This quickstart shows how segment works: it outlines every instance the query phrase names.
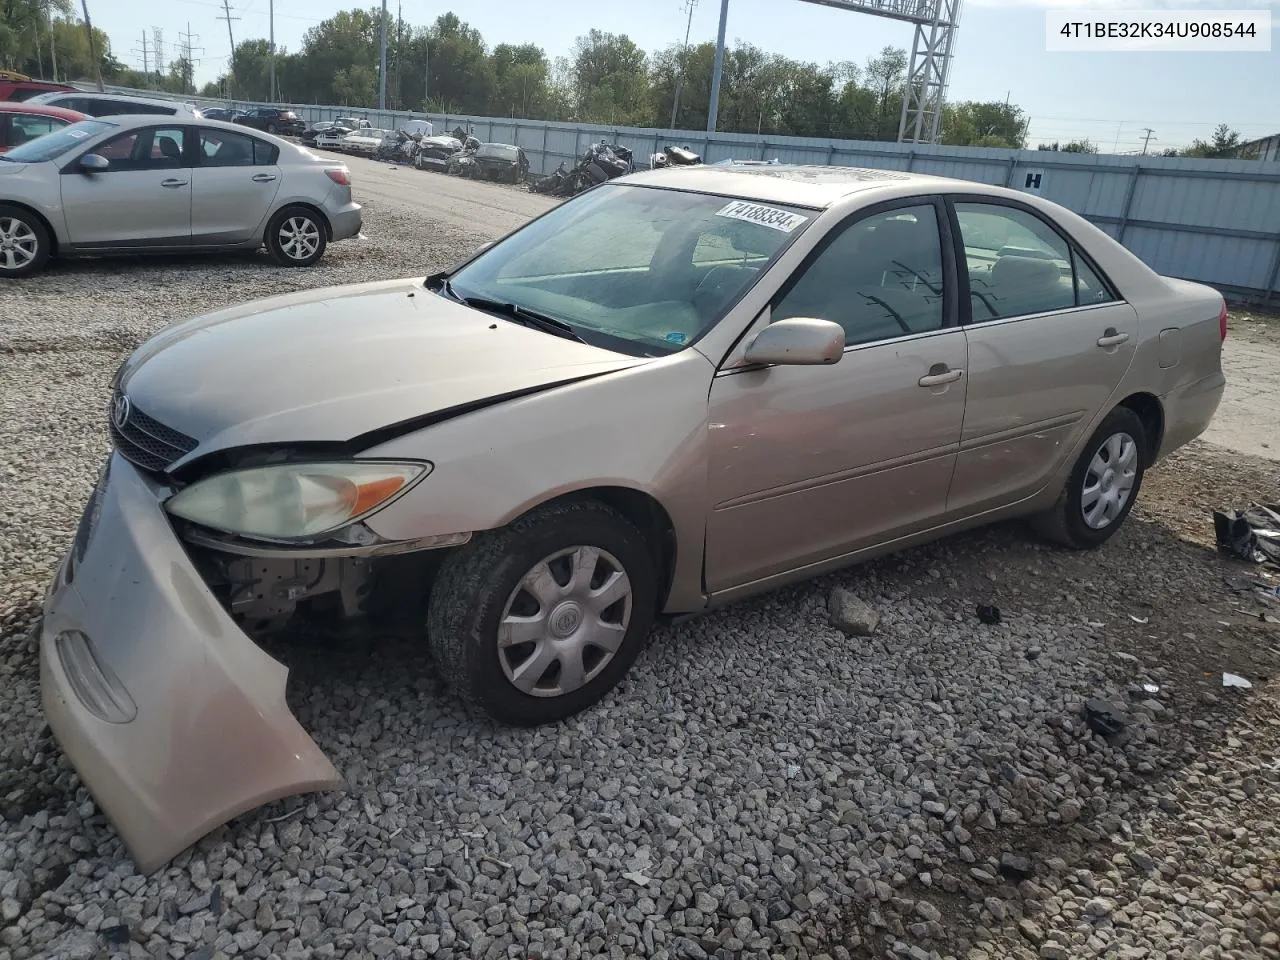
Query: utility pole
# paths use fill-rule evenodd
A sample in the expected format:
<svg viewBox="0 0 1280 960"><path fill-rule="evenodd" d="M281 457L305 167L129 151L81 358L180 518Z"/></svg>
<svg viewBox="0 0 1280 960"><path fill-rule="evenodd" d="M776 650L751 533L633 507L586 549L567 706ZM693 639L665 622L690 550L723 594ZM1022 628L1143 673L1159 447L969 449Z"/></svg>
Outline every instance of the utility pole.
<svg viewBox="0 0 1280 960"><path fill-rule="evenodd" d="M145 28L142 33L141 42L141 49L135 47L133 52L141 54L143 66L143 75L147 78L148 86L150 81L148 38Z"/></svg>
<svg viewBox="0 0 1280 960"><path fill-rule="evenodd" d="M269 0L269 31L270 75L270 86L269 101L274 102L276 98L276 78L275 74L276 60L274 37L274 0Z"/></svg>
<svg viewBox="0 0 1280 960"><path fill-rule="evenodd" d="M401 80L403 24L402 17L402 3L398 0L397 7L397 28L395 57L396 69L396 79L394 104L397 109L403 107L403 102Z"/></svg>
<svg viewBox="0 0 1280 960"><path fill-rule="evenodd" d="M88 39L89 53L94 65L97 88L99 92L104 92L104 87L101 69L101 63L98 57L89 12L87 6L87 0L82 0L82 6Z"/></svg>
<svg viewBox="0 0 1280 960"><path fill-rule="evenodd" d="M678 72L670 123L670 128L674 130L676 126L681 94L685 66L683 61L687 56L688 45L691 28L692 14L699 0L685 0L687 15L687 22L685 38L681 53L681 60L678 66Z"/></svg>
<svg viewBox="0 0 1280 960"><path fill-rule="evenodd" d="M387 22L388 18L387 7L387 0L382 0L382 8L380 26L380 58L379 81L378 108L381 112L386 109L386 73L387 51Z"/></svg>
<svg viewBox="0 0 1280 960"><path fill-rule="evenodd" d="M194 69L197 62L193 54L197 51L203 53L203 48L193 48L192 39L199 40L199 36L190 33L190 24L188 21L186 34L179 33L183 41L182 45L184 66L183 73L184 94L188 93L188 87L194 92Z"/></svg>
<svg viewBox="0 0 1280 960"><path fill-rule="evenodd" d="M56 82L58 74L56 54L56 32L53 25L53 20L51 16L50 21L50 45L52 80Z"/></svg>
<svg viewBox="0 0 1280 960"><path fill-rule="evenodd" d="M40 22L43 18L45 14L45 9L42 1L37 7L37 15L33 22L33 28L37 58L38 74L40 78L44 78L43 57L43 52L41 47L40 28ZM52 34L52 22L49 27Z"/></svg>
<svg viewBox="0 0 1280 960"><path fill-rule="evenodd" d="M1150 128L1144 128L1146 135L1144 141L1141 155L1145 156L1147 152L1149 142L1153 137L1154 131Z"/></svg>
<svg viewBox="0 0 1280 960"><path fill-rule="evenodd" d="M232 21L240 19L239 17L232 17L228 0L223 0L224 15L217 19L224 19L227 25L230 54L228 61L228 89L231 85L234 77L234 62L235 46L232 31Z"/></svg>
<svg viewBox="0 0 1280 960"><path fill-rule="evenodd" d="M424 112L429 112L429 33L424 39Z"/></svg>
<svg viewBox="0 0 1280 960"><path fill-rule="evenodd" d="M707 128L708 133L714 133L716 129L718 116L718 103L722 72L729 0L721 0L721 7L717 42L713 70L712 86L708 113Z"/></svg>

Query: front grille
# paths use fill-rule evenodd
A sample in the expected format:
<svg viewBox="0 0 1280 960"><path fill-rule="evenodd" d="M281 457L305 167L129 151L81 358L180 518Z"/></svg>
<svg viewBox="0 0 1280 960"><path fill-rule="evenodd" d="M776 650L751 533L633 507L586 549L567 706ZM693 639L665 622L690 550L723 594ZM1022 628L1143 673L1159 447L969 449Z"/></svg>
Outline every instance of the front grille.
<svg viewBox="0 0 1280 960"><path fill-rule="evenodd" d="M121 455L142 469L155 472L161 471L197 446L196 440L155 420L131 405L123 427L116 424L114 416L109 416L110 435L114 446Z"/></svg>

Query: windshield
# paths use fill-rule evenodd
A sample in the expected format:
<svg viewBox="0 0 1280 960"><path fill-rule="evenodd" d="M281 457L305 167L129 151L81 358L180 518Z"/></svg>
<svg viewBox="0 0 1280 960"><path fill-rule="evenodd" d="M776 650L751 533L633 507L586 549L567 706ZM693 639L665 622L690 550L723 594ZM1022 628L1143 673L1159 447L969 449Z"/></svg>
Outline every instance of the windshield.
<svg viewBox="0 0 1280 960"><path fill-rule="evenodd" d="M793 239L800 235L816 215L812 210L738 200L729 197L633 185L611 184L597 187L559 206L484 253L450 277L451 288L458 297L477 297L516 305L562 321L590 343L632 354L651 356L683 350L713 326Z"/></svg>
<svg viewBox="0 0 1280 960"><path fill-rule="evenodd" d="M4 161L23 163L40 162L51 160L78 147L83 141L113 128L116 124L103 120L83 120L65 127L57 131L40 136L19 146L0 156Z"/></svg>
<svg viewBox="0 0 1280 960"><path fill-rule="evenodd" d="M498 144L483 144L476 153L476 157L503 159L513 161L518 160L518 149L514 146Z"/></svg>

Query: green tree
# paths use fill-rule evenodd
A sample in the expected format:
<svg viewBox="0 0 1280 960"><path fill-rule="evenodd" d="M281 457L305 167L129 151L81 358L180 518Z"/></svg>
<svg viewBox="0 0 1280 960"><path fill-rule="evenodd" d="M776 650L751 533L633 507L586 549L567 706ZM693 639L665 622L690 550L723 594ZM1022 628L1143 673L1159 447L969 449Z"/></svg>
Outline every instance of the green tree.
<svg viewBox="0 0 1280 960"><path fill-rule="evenodd" d="M944 143L965 146L991 146L1023 149L1026 144L1025 131L1028 119L1019 107L1000 101L981 102L969 101L956 104L944 104L942 120L942 139Z"/></svg>
<svg viewBox="0 0 1280 960"><path fill-rule="evenodd" d="M868 59L863 73L867 87L875 94L875 122L874 135L868 138L876 140L896 140L897 136L908 63L906 50L885 46L877 56Z"/></svg>
<svg viewBox="0 0 1280 960"><path fill-rule="evenodd" d="M549 65L544 51L534 44L511 45L501 44L495 47L489 58L489 69L493 78L490 100L490 113L526 117L544 111L548 95Z"/></svg>
<svg viewBox="0 0 1280 960"><path fill-rule="evenodd" d="M1233 156L1241 141L1240 133L1231 129L1226 123L1219 123L1215 129L1209 142L1196 137L1191 146L1183 151L1183 156L1207 158L1225 158Z"/></svg>
<svg viewBox="0 0 1280 960"><path fill-rule="evenodd" d="M574 86L580 119L587 122L627 125L643 123L649 118L649 78L645 53L624 34L614 34L592 29L587 35L578 37L575 43L572 57Z"/></svg>
<svg viewBox="0 0 1280 960"><path fill-rule="evenodd" d="M1099 147L1089 139L1080 139L1061 144L1057 141L1050 143L1040 143L1036 149L1043 151L1055 151L1071 153L1092 154L1099 154Z"/></svg>

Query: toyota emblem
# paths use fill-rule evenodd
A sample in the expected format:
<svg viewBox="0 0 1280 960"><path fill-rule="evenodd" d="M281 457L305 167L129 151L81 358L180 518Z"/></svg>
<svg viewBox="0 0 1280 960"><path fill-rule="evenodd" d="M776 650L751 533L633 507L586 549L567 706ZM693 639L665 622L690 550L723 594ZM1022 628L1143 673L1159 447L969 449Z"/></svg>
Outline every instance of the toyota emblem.
<svg viewBox="0 0 1280 960"><path fill-rule="evenodd" d="M128 397L123 394L118 394L113 402L112 411L112 418L113 422L117 428L123 430L129 418L131 407Z"/></svg>

